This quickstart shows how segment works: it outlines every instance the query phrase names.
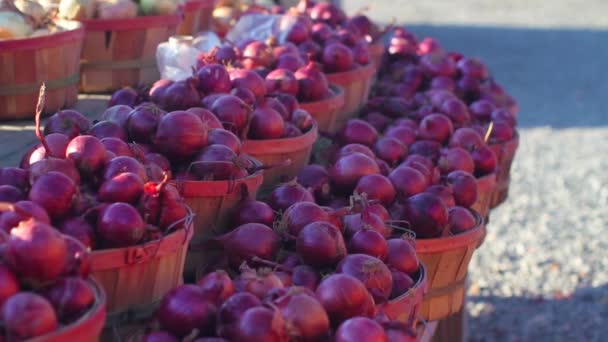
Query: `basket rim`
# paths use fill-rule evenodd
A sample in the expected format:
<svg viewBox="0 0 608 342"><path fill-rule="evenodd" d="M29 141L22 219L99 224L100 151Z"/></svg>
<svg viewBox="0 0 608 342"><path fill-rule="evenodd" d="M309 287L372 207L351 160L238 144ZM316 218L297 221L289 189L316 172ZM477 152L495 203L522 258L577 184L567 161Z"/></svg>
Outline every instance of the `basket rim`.
<svg viewBox="0 0 608 342"><path fill-rule="evenodd" d="M343 108L345 101L344 88L336 84L330 83L329 88L332 93L331 97L316 101L306 102L299 103L300 108L306 110L310 112L316 112L320 110L331 110Z"/></svg>
<svg viewBox="0 0 608 342"><path fill-rule="evenodd" d="M513 145L517 147L519 145L519 141L520 137L519 132L517 129L514 129L514 134L512 138L510 140L503 142L488 144L489 147L499 147L505 145Z"/></svg>
<svg viewBox="0 0 608 342"><path fill-rule="evenodd" d="M313 145L318 136L318 124L315 122L310 130L304 134L298 137L277 139L255 140L247 140L243 141L242 149L246 153L254 156L263 154L264 155L286 153L302 150ZM297 150L293 148L297 146Z"/></svg>
<svg viewBox="0 0 608 342"><path fill-rule="evenodd" d="M34 37L27 37L15 39L4 40L0 40L0 52L10 52L1 50L30 50L54 47L71 42L84 39L85 33L84 25L77 21L72 21L66 20L65 22L76 26L64 31L56 32L51 34Z"/></svg>
<svg viewBox="0 0 608 342"><path fill-rule="evenodd" d="M366 80L370 78L375 74L376 70L374 63L370 61L369 63L359 68L343 72L333 73L329 73L325 74L328 81L340 85L347 83L358 81Z"/></svg>
<svg viewBox="0 0 608 342"><path fill-rule="evenodd" d="M106 313L106 294L103 288L94 277L90 276L87 281L93 288L95 292L95 301L92 307L83 315L79 319L52 332L32 339L28 339L27 342L37 342L46 341L53 338L60 338L65 334L81 328L84 322L100 321L102 322L101 327L105 321Z"/></svg>
<svg viewBox="0 0 608 342"><path fill-rule="evenodd" d="M176 186L182 196L186 199L191 198L212 196L216 196L222 193L229 193L228 189L232 186L236 188L239 184L250 183L261 185L263 181L264 170L259 170L254 173L243 178L237 179L233 181L227 180L210 181L194 180L182 181L178 182L174 180L169 181ZM196 191L192 189L185 190L185 189L193 186L197 189L206 190L204 191ZM221 189L216 188L222 185Z"/></svg>
<svg viewBox="0 0 608 342"><path fill-rule="evenodd" d="M476 218L477 224L474 228L466 232L445 237L426 239L415 239L415 249L417 254L428 254L448 251L464 247L470 245L478 245L484 234L484 230L483 228L485 224L480 214L476 211L472 209L469 209Z"/></svg>
<svg viewBox="0 0 608 342"><path fill-rule="evenodd" d="M190 222L187 227L178 229L159 239L154 240L141 244L125 247L96 250L90 251L91 261L91 274L115 268L119 265L126 265L130 264L126 260L130 254L138 250L156 249L157 251L152 257L161 256L173 252L182 247L187 246L194 234L194 223ZM167 246L174 247L167 251L160 252L163 246ZM114 265L115 260L123 261ZM150 259L148 257L144 262Z"/></svg>
<svg viewBox="0 0 608 342"><path fill-rule="evenodd" d="M79 21L84 25L85 30L90 31L119 31L124 30L145 29L153 27L162 27L179 24L182 18L182 14L178 11L177 13L166 15L144 16L138 16L133 18L119 19L84 19Z"/></svg>

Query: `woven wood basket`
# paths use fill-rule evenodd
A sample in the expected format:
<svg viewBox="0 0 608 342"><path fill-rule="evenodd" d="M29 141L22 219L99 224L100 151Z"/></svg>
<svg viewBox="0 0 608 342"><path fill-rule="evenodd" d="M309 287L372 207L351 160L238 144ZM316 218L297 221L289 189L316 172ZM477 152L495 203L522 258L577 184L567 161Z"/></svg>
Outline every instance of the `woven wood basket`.
<svg viewBox="0 0 608 342"><path fill-rule="evenodd" d="M88 93L107 93L128 86L134 87L151 84L160 78L156 62L156 49L159 44L165 41L174 34L181 19L181 14L163 16L145 16L127 19L95 19L82 21L85 27L86 35L81 57L81 91Z"/></svg>
<svg viewBox="0 0 608 342"><path fill-rule="evenodd" d="M243 152L252 156L267 165L277 165L288 160L292 161L288 165L271 168L264 171L264 181L262 187L262 191L266 191L285 180L295 177L303 167L309 163L313 145L316 141L318 136L318 128L315 124L312 129L300 136L292 138L261 140L247 140L243 142L242 148Z"/></svg>
<svg viewBox="0 0 608 342"><path fill-rule="evenodd" d="M510 171L519 143L519 136L517 133L511 140L504 143L490 145L490 148L496 153L498 164L496 175L497 180L495 190L492 196L491 204L491 208L497 207L507 199L509 191L510 179Z"/></svg>
<svg viewBox="0 0 608 342"><path fill-rule="evenodd" d="M478 222L477 226L467 232L455 235L433 239L417 239L415 248L419 259L427 267L428 275L429 289L422 304L421 315L425 320L430 321L440 320L459 311L463 305L465 292L465 283L469 263L484 234L483 221L480 215L473 211L477 218Z"/></svg>
<svg viewBox="0 0 608 342"><path fill-rule="evenodd" d="M8 40L0 40L0 120L7 120L30 119L34 117L40 87L43 81L46 85L45 109L44 114L51 114L63 108L71 106L77 101L79 76L79 59L85 34L84 29L80 23L73 21L59 21L58 25L67 29L65 31L43 36L28 38Z"/></svg>
<svg viewBox="0 0 608 342"><path fill-rule="evenodd" d="M342 111L344 104L344 91L341 87L334 85L330 85L330 89L333 95L332 97L318 101L298 104L301 108L309 112L316 121L320 132L333 133L337 132L336 125L336 120Z"/></svg>
<svg viewBox="0 0 608 342"><path fill-rule="evenodd" d="M334 129L339 130L343 127L348 120L357 116L359 110L366 101L367 101L377 67L372 63L354 70L345 72L338 73L326 74L327 79L329 83L337 85L344 89L344 99L345 103L341 113L340 113L335 122Z"/></svg>
<svg viewBox="0 0 608 342"><path fill-rule="evenodd" d="M476 202L470 207L480 214L483 219L489 216L490 210L490 206L493 194L494 194L496 185L496 174L492 173L487 175L480 177L476 179L477 183L478 193Z"/></svg>
<svg viewBox="0 0 608 342"><path fill-rule="evenodd" d="M384 313L388 318L392 320L410 324L414 327L417 323L423 300L428 288L428 273L423 263L420 263L420 267L418 279L412 288L407 292L402 295L387 302L377 307L377 313Z"/></svg>

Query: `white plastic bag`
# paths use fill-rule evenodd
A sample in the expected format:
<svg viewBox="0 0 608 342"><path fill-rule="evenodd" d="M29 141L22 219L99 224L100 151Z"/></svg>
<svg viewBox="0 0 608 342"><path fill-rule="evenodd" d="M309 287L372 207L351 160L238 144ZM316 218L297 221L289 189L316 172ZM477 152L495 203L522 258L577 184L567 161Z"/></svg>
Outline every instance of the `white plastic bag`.
<svg viewBox="0 0 608 342"><path fill-rule="evenodd" d="M271 37L275 37L279 43L284 43L286 39L287 34L296 21L296 17L292 16L282 15L256 14L251 14L241 17L233 28L226 34L226 40L237 45L247 40L252 39L260 41L265 41Z"/></svg>
<svg viewBox="0 0 608 342"><path fill-rule="evenodd" d="M176 81L180 81L190 77L193 73L193 68L196 64L198 54L201 52L193 46L193 36L171 36L169 41L159 44L156 51L156 55L157 65L162 79Z"/></svg>

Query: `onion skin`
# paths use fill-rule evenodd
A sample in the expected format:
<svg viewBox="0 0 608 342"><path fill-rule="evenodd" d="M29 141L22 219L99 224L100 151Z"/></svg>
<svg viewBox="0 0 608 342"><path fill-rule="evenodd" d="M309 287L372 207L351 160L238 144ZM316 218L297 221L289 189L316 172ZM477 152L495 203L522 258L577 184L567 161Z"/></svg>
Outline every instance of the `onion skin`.
<svg viewBox="0 0 608 342"><path fill-rule="evenodd" d="M29 193L29 200L39 205L45 209L51 218L56 219L64 217L69 211L76 192L76 187L73 181L67 176L61 173L53 171L43 175L37 179Z"/></svg>
<svg viewBox="0 0 608 342"><path fill-rule="evenodd" d="M288 337L284 320L279 312L268 308L259 306L248 309L242 316L235 327L235 340L245 342L257 342L261 341L270 342L288 342Z"/></svg>
<svg viewBox="0 0 608 342"><path fill-rule="evenodd" d="M388 253L388 245L385 237L375 230L367 229L362 229L355 233L350 240L348 244L348 251L352 254L364 254L372 256L382 261L386 260Z"/></svg>
<svg viewBox="0 0 608 342"><path fill-rule="evenodd" d="M67 324L76 320L82 316L95 303L95 293L87 281L83 279L74 277L60 279L56 284L44 291L44 295L57 311L57 314L60 322Z"/></svg>
<svg viewBox="0 0 608 342"><path fill-rule="evenodd" d="M307 264L317 268L330 267L339 262L346 254L346 247L341 233L338 228L331 224L326 222L314 222L304 227L298 235L296 242L296 250L305 264Z"/></svg>
<svg viewBox="0 0 608 342"><path fill-rule="evenodd" d="M442 200L437 196L429 193L421 193L411 197L404 201L399 219L406 220L411 224L411 228L416 234L417 238L434 238L440 236L448 224L448 211L446 206Z"/></svg>
<svg viewBox="0 0 608 342"><path fill-rule="evenodd" d="M414 247L410 241L399 238L394 238L387 241L388 249L387 264L393 269L412 275L419 271L419 262Z"/></svg>
<svg viewBox="0 0 608 342"><path fill-rule="evenodd" d="M365 193L370 201L376 199L382 204L386 206L390 205L396 197L396 192L394 186L388 178L379 174L371 174L360 178L355 189L355 192L360 194Z"/></svg>
<svg viewBox="0 0 608 342"><path fill-rule="evenodd" d="M72 237L79 241L84 245L89 248L94 249L96 245L95 229L89 222L82 217L71 217L61 222L57 228L64 234Z"/></svg>
<svg viewBox="0 0 608 342"><path fill-rule="evenodd" d="M404 294L411 288L412 288L415 283L413 279L406 273L398 271L391 271L392 275L393 283L391 294L391 299L396 298Z"/></svg>
<svg viewBox="0 0 608 342"><path fill-rule="evenodd" d="M235 288L233 283L230 277L224 270L219 270L214 272L209 273L197 282L197 285L202 288L202 289L206 295L216 299L215 302L216 304L220 305L231 296L235 293Z"/></svg>
<svg viewBox="0 0 608 342"><path fill-rule="evenodd" d="M342 323L336 331L335 342L358 342L365 341L384 342L388 342L388 340L384 330L378 323L371 319L363 317L355 317Z"/></svg>
<svg viewBox="0 0 608 342"><path fill-rule="evenodd" d="M235 267L239 267L243 261L251 261L253 255L266 260L274 260L280 246L280 240L278 235L269 227L258 223L249 223L238 227L230 232L214 239L222 245L225 250L230 252L230 263Z"/></svg>
<svg viewBox="0 0 608 342"><path fill-rule="evenodd" d="M1 314L3 321L7 337L11 340L25 340L49 333L57 329L58 325L56 314L51 304L42 296L29 292L21 292L8 299L3 305Z"/></svg>
<svg viewBox="0 0 608 342"><path fill-rule="evenodd" d="M154 143L164 155L175 161L182 161L195 155L199 150L207 145L208 141L207 132L207 128L200 118L194 114L184 111L177 111L169 113L162 118L159 124Z"/></svg>
<svg viewBox="0 0 608 342"><path fill-rule="evenodd" d="M97 231L105 247L112 248L117 248L131 246L137 244L143 237L145 230L145 226L142 218L137 210L129 204L121 202L111 204L103 209L97 221Z"/></svg>
<svg viewBox="0 0 608 342"><path fill-rule="evenodd" d="M297 202L290 206L283 215L282 219L289 233L294 236L297 236L302 229L307 225L311 223L320 221L329 222L329 214L324 209L312 202Z"/></svg>
<svg viewBox="0 0 608 342"><path fill-rule="evenodd" d="M68 252L68 258L65 264L65 266L62 272L62 276L75 276L83 278L87 278L91 271L91 259L88 248L76 239L70 236L64 236Z"/></svg>
<svg viewBox="0 0 608 342"><path fill-rule="evenodd" d="M20 291L19 281L16 276L11 270L10 268L3 264L0 264L0 308L6 300Z"/></svg>
<svg viewBox="0 0 608 342"><path fill-rule="evenodd" d="M477 200L478 192L477 184L475 179L470 173L463 171L458 170L451 172L447 175L446 182L452 189L455 202L458 206L468 207L472 206Z"/></svg>
<svg viewBox="0 0 608 342"><path fill-rule="evenodd" d="M357 278L363 282L368 290L372 295L376 303L381 303L389 299L392 289L392 276L390 271L386 265L380 259L364 254L349 254L343 259L337 267L337 272L348 274Z"/></svg>
<svg viewBox="0 0 608 342"><path fill-rule="evenodd" d="M124 202L133 204L137 202L143 193L144 184L142 179L137 174L127 172L126 173L122 173L109 180L105 181L101 186L98 193L98 199L103 202Z"/></svg>
<svg viewBox="0 0 608 342"><path fill-rule="evenodd" d="M11 237L8 243L8 258L9 262L23 283L24 282L36 285L56 280L63 270L68 258L68 250L64 239L60 233L51 226L34 220L33 218L28 220L20 222L19 226L11 230Z"/></svg>
<svg viewBox="0 0 608 342"><path fill-rule="evenodd" d="M225 301L220 308L218 314L218 335L228 339L232 339L235 333L234 326L238 324L242 315L249 309L260 305L263 303L257 297L250 293L236 293Z"/></svg>
<svg viewBox="0 0 608 342"><path fill-rule="evenodd" d="M276 211L286 211L292 204L299 202L315 202L314 197L311 192L303 187L295 181L285 183L278 186L273 190L268 200L268 204Z"/></svg>
<svg viewBox="0 0 608 342"><path fill-rule="evenodd" d="M380 170L377 163L374 160L363 154L357 152L342 157L331 167L329 171L332 184L336 189L345 193L350 193L355 187L360 178L366 175L373 174L379 174Z"/></svg>
<svg viewBox="0 0 608 342"><path fill-rule="evenodd" d="M275 214L271 207L267 203L254 200L246 200L241 202L234 212L232 227L237 227L249 223L260 223L268 226L272 226L275 220Z"/></svg>
<svg viewBox="0 0 608 342"><path fill-rule="evenodd" d="M312 267L305 265L299 265L295 266L292 272L292 284L295 286L299 286L307 288L312 291L316 291L316 289L320 281L320 275Z"/></svg>
<svg viewBox="0 0 608 342"><path fill-rule="evenodd" d="M195 285L181 285L168 293L163 299L156 313L156 317L162 328L176 336L180 337L184 337L191 333L193 329L198 329L201 335L214 334L217 309L215 305L210 301L206 299L203 290Z"/></svg>
<svg viewBox="0 0 608 342"><path fill-rule="evenodd" d="M319 285L315 293L316 297L325 309L333 326L337 326L342 322L352 317L361 316L372 317L374 309L374 301L362 282L356 278L346 274L333 274L324 279Z"/></svg>
<svg viewBox="0 0 608 342"><path fill-rule="evenodd" d="M289 290L287 294L274 300L273 304L278 308L290 329L287 329L291 339L295 339L301 341L317 341L328 335L330 327L329 318L324 308L314 296L314 294L309 294L303 289L294 287Z"/></svg>

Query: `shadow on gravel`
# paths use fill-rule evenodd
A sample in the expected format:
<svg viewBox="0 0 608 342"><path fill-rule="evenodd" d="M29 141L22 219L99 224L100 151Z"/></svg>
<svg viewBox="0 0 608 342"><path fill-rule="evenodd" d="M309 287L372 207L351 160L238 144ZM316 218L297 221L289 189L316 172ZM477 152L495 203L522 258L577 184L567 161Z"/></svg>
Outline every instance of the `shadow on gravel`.
<svg viewBox="0 0 608 342"><path fill-rule="evenodd" d="M502 84L520 102L519 126L523 127L550 126L555 128L608 126L608 54L608 30L560 29L546 29L507 27L431 25L407 25L420 39L429 36L437 38L446 49L461 51L466 55L479 57L486 62L497 81Z"/></svg>
<svg viewBox="0 0 608 342"><path fill-rule="evenodd" d="M511 297L481 296L468 296L468 311L474 315L468 317L468 333L469 341L604 341L608 333L608 284L598 287L582 288L571 294L554 293L554 299Z"/></svg>

